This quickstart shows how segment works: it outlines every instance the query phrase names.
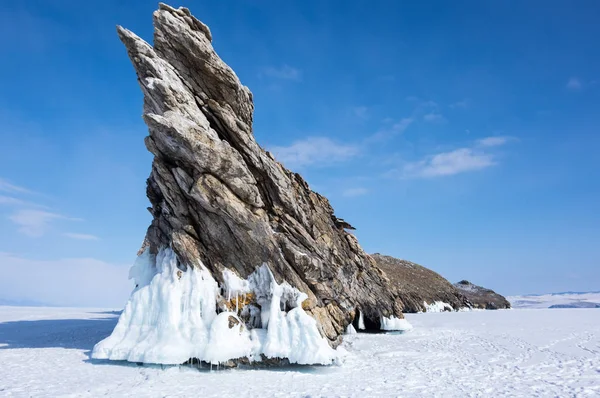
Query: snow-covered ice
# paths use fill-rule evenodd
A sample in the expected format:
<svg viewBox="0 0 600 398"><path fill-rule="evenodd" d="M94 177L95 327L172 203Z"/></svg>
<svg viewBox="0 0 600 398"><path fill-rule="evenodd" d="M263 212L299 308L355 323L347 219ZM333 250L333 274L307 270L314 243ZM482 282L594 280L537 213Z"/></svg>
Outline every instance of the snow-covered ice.
<svg viewBox="0 0 600 398"><path fill-rule="evenodd" d="M376 396L428 397L549 396L600 397L600 317L597 309L479 311L412 314L406 316L415 329L405 333L346 335L344 347L347 353L342 364L326 367L302 366L268 369L200 370L184 366L137 365L129 362L90 359L90 352L96 342L109 335L115 326L119 314L109 310L87 309L0 307L0 396L15 397L94 397L103 395L148 397L163 396L241 397L290 396L294 397L343 396L353 397Z"/></svg>
<svg viewBox="0 0 600 398"><path fill-rule="evenodd" d="M405 319L399 319L394 316L392 316L388 318L386 317L382 317L380 323L380 329L386 331L409 331L414 327Z"/></svg>
<svg viewBox="0 0 600 398"><path fill-rule="evenodd" d="M585 307L595 307L600 306L600 292L569 292L567 293L555 293L539 295L531 295L511 296L507 297L514 309L515 308L544 308ZM600 316L600 311L597 315Z"/></svg>

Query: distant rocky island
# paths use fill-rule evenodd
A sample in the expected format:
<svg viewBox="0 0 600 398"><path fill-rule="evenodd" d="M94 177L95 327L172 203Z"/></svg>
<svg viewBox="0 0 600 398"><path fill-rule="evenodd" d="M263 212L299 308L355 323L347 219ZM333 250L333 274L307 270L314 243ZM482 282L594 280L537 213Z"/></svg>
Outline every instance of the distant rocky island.
<svg viewBox="0 0 600 398"><path fill-rule="evenodd" d="M161 3L154 13L154 42L152 46L130 31L118 26L118 34L128 53L144 96L143 117L149 131L144 143L154 157L147 187L152 221L130 275L136 286L112 334L93 348L92 358L166 364L197 363L242 364L330 364L336 361L343 335L361 329L368 331L409 330L412 326L404 319L403 312L427 311L431 305L454 310L469 307L472 299L436 273L416 264L365 253L352 233L350 224L336 216L328 199L312 190L303 178L282 165L256 142L252 131L254 104L251 92L213 50L211 30L184 8L176 9Z"/></svg>
<svg viewBox="0 0 600 398"><path fill-rule="evenodd" d="M454 285L435 272L416 263L376 253L372 255L378 265L390 279L399 296L402 297L403 309L405 313L436 311L448 311L472 308L477 309L507 309L512 307L507 299L491 290L475 285L463 280Z"/></svg>
<svg viewBox="0 0 600 398"><path fill-rule="evenodd" d="M462 280L454 285L460 293L465 296L470 307L480 309L487 309L491 310L500 309L506 309L511 308L510 302L504 297L492 290L475 285L466 280Z"/></svg>
<svg viewBox="0 0 600 398"><path fill-rule="evenodd" d="M600 308L600 291L592 291L590 292L565 292L542 294L534 294L508 297L514 308L529 309L542 309L546 308L550 309L581 308L579 309L592 308Z"/></svg>

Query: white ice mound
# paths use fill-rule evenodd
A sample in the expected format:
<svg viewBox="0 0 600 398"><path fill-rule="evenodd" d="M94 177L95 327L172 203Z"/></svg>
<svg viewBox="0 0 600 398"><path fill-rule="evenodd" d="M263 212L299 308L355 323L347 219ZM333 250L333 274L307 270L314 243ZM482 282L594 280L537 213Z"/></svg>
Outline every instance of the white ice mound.
<svg viewBox="0 0 600 398"><path fill-rule="evenodd" d="M332 364L337 357L337 353L319 333L316 321L303 311L301 304L306 295L286 283L277 284L267 265L263 265L245 281L230 271L225 271L223 289L229 300L234 295L254 293L260 307L248 305L241 312L248 311L250 327L261 326L250 331L235 311L217 313L217 302L220 297L220 289L210 272L204 268L181 267L172 249L161 249L156 258L147 251L140 255L130 271L130 277L135 280L136 286L112 334L94 346L92 358L163 364L181 364L192 358L212 363L219 363L245 357L252 361L260 360L262 354L268 358L287 358L291 363L304 364Z"/></svg>
<svg viewBox="0 0 600 398"><path fill-rule="evenodd" d="M393 316L389 318L383 316L380 321L380 326L381 330L390 331L407 331L412 329L414 327L405 319L400 319Z"/></svg>
<svg viewBox="0 0 600 398"><path fill-rule="evenodd" d="M450 312L454 311L454 308L449 304L442 301L436 301L430 304L429 304L425 301L424 300L425 309L426 307L426 312L443 312L450 311Z"/></svg>

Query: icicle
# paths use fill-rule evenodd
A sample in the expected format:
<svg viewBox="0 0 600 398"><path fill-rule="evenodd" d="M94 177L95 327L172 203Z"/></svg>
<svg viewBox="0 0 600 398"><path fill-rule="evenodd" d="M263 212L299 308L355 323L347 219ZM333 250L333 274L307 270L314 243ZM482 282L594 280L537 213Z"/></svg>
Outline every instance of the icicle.
<svg viewBox="0 0 600 398"><path fill-rule="evenodd" d="M366 328L365 329L364 319L362 311L359 311L359 317L358 326L359 330L365 330Z"/></svg>

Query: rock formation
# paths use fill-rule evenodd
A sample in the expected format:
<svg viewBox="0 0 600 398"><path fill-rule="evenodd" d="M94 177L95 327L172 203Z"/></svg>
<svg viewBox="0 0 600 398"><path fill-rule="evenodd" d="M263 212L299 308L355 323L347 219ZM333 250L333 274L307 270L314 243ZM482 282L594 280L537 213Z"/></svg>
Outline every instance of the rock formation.
<svg viewBox="0 0 600 398"><path fill-rule="evenodd" d="M503 296L491 290L473 284L466 280L462 280L454 285L462 295L464 295L472 308L493 310L498 309L507 309L511 308L510 302Z"/></svg>
<svg viewBox="0 0 600 398"><path fill-rule="evenodd" d="M404 313L422 312L426 311L437 303L441 305L447 304L447 310L457 310L470 306L465 296L460 293L457 288L439 274L423 266L404 260L376 253L372 255L378 265L387 275L401 300L403 307L402 309Z"/></svg>
<svg viewBox="0 0 600 398"><path fill-rule="evenodd" d="M388 276L402 303L402 309L404 313L421 312L431 310L459 310L464 308L487 309L494 309L511 308L510 304L506 298L489 289L474 285L467 281L462 281L454 285L437 273L420 265L404 260L376 253L372 255L378 265Z"/></svg>
<svg viewBox="0 0 600 398"><path fill-rule="evenodd" d="M127 29L118 26L118 33L134 66L144 97L143 117L150 131L144 143L154 157L151 174L147 182L147 195L152 205L149 209L153 217L140 253L146 256L151 272L172 272L165 249L172 250L177 258L177 275L165 282L187 281L189 272L205 269L220 287L215 311L233 310L241 316L248 304L263 312L263 323L246 322L246 328L259 328L267 323L265 306L275 297L272 290L261 304L259 292L244 291L245 297L233 305L223 296L229 271L242 281L255 278L260 265L266 264L274 279L270 286L292 286L298 294L281 294L275 308L285 311L298 307L315 319L319 331L332 348L337 346L348 325L360 314L368 328L375 329L402 319L402 301L374 260L361 249L355 237L346 231L351 225L336 217L328 199L311 190L300 174L289 171L255 141L252 130L254 108L252 94L213 50L211 31L185 8L176 9L162 3L154 14L154 46L150 45ZM146 271L136 271L138 289L148 282L138 283ZM110 349L99 350L99 357L110 357ZM301 303L295 302L301 294L306 296ZM226 318L236 326L237 319ZM208 277L198 273L197 280Z"/></svg>

